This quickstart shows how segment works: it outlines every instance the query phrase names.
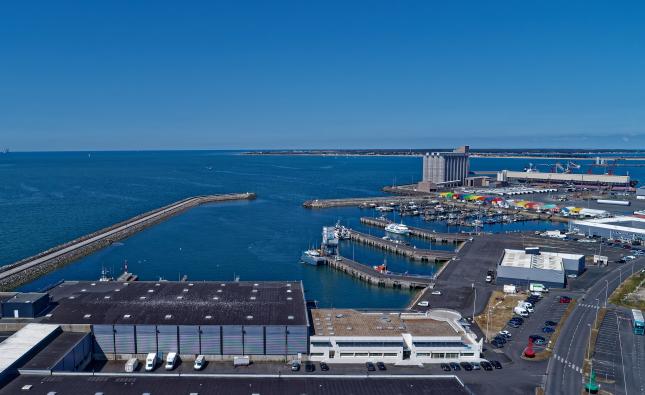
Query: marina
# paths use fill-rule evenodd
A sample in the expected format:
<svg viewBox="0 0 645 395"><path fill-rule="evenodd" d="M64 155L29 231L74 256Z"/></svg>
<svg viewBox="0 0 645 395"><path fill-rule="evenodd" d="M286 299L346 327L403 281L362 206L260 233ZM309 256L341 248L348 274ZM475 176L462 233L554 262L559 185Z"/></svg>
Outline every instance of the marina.
<svg viewBox="0 0 645 395"><path fill-rule="evenodd" d="M473 237L469 234L461 233L440 233L416 227L408 227L410 235L421 238L430 240L437 243L461 243ZM386 219L365 217L361 217L360 222L367 225L384 228L390 224L391 222Z"/></svg>
<svg viewBox="0 0 645 395"><path fill-rule="evenodd" d="M433 262L437 263L441 261L446 261L451 259L455 256L455 252L444 251L438 250L418 249L415 247L406 245L396 241L377 237L353 230L350 230L350 239L367 245L379 248L391 253L405 256L413 260L420 261Z"/></svg>
<svg viewBox="0 0 645 395"><path fill-rule="evenodd" d="M434 276L418 276L394 273L386 271L380 271L349 259L345 257L337 256L339 257L325 257L325 264L330 267L343 272L353 277L370 284L383 287L398 288L405 288L414 289L431 287L434 282Z"/></svg>

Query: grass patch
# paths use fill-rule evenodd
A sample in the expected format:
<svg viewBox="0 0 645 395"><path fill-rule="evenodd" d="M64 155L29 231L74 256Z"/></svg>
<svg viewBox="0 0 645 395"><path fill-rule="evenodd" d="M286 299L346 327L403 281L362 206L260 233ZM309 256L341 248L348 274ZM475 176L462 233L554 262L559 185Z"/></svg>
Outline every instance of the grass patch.
<svg viewBox="0 0 645 395"><path fill-rule="evenodd" d="M517 301L523 301L527 296L523 294L505 294L500 291L493 291L485 309L483 313L475 317L476 322L484 333L487 339L492 339L498 332L504 328L506 324L514 315L513 310L517 305Z"/></svg>
<svg viewBox="0 0 645 395"><path fill-rule="evenodd" d="M611 295L609 299L611 304L644 310L645 308L645 297L636 295L645 295L645 273L640 271L628 277Z"/></svg>

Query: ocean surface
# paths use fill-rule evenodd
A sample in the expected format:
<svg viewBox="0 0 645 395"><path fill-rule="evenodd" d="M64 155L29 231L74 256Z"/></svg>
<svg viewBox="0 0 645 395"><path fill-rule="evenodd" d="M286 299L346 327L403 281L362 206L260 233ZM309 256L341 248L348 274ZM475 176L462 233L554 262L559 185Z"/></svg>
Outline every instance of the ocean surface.
<svg viewBox="0 0 645 395"><path fill-rule="evenodd" d="M246 156L236 152L210 151L171 151L167 152L104 152L18 153L0 154L0 264L7 264L138 214L193 195L251 191L257 193L258 200L205 205L188 211L23 286L22 290L36 290L60 280L96 280L103 268L117 275L122 272L124 263L143 280L178 279L185 275L191 280L233 280L236 275L242 280L303 280L308 299L317 299L322 306L372 308L370 307L404 307L415 293L407 290L396 290L371 286L326 267L312 267L298 262L303 250L320 244L322 225L332 225L339 220L344 224L375 235L383 235L382 230L361 225L358 217L376 215L373 211L351 207L317 210L304 209L301 204L307 199L379 196L384 185L417 182L421 176L421 157L391 157ZM386 260L391 271L430 275L439 268L432 264L415 262L358 244L342 242L342 253L365 264L377 265ZM527 165L527 159L471 159L472 170L521 169ZM491 226L484 229L499 232L555 228L544 221ZM407 217L403 221L412 225L445 230L445 226ZM410 237L410 242L420 248L452 249ZM630 169L631 174L645 178L641 167Z"/></svg>

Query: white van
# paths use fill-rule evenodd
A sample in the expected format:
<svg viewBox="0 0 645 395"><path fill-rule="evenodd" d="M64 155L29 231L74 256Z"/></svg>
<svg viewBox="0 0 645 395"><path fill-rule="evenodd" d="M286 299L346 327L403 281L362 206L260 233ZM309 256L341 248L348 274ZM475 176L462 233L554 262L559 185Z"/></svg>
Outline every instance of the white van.
<svg viewBox="0 0 645 395"><path fill-rule="evenodd" d="M523 317L528 317L529 315L528 311L523 307L519 306L518 306L514 308L514 313Z"/></svg>
<svg viewBox="0 0 645 395"><path fill-rule="evenodd" d="M157 354L155 353L148 353L146 359L146 363L145 370L147 371L151 371L155 369L157 362Z"/></svg>
<svg viewBox="0 0 645 395"><path fill-rule="evenodd" d="M417 303L418 306L423 307L429 307L429 302L427 301L421 301Z"/></svg>
<svg viewBox="0 0 645 395"><path fill-rule="evenodd" d="M206 361L204 355L198 355L194 363L194 370L200 371L199 370L203 369L204 366Z"/></svg>
<svg viewBox="0 0 645 395"><path fill-rule="evenodd" d="M173 370L176 364L177 360L177 353L175 352L169 352L166 359L165 369L168 370Z"/></svg>
<svg viewBox="0 0 645 395"><path fill-rule="evenodd" d="M134 372L138 367L139 366L139 362L138 359L134 358L132 358L128 360L125 365L125 372L130 373Z"/></svg>

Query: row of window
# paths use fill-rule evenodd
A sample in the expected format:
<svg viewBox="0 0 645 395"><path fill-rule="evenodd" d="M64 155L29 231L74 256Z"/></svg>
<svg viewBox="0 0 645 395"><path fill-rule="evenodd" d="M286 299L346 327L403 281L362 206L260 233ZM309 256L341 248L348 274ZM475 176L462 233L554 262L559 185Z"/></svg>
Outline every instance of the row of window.
<svg viewBox="0 0 645 395"><path fill-rule="evenodd" d="M350 353L346 353L344 352L339 354L341 358L350 357L398 357L398 353L370 353L364 352Z"/></svg>
<svg viewBox="0 0 645 395"><path fill-rule="evenodd" d="M417 358L418 357L429 357L439 359L454 359L459 358L460 354L463 357L473 357L475 353L420 353L416 353Z"/></svg>
<svg viewBox="0 0 645 395"><path fill-rule="evenodd" d="M403 348L403 342L397 341L384 341L380 342L376 341L363 342L359 341L337 341L336 344L340 347L363 347L361 348L369 347L373 348L386 347L396 347Z"/></svg>
<svg viewBox="0 0 645 395"><path fill-rule="evenodd" d="M429 341L415 341L413 343L415 347L468 347L462 342L455 342Z"/></svg>

